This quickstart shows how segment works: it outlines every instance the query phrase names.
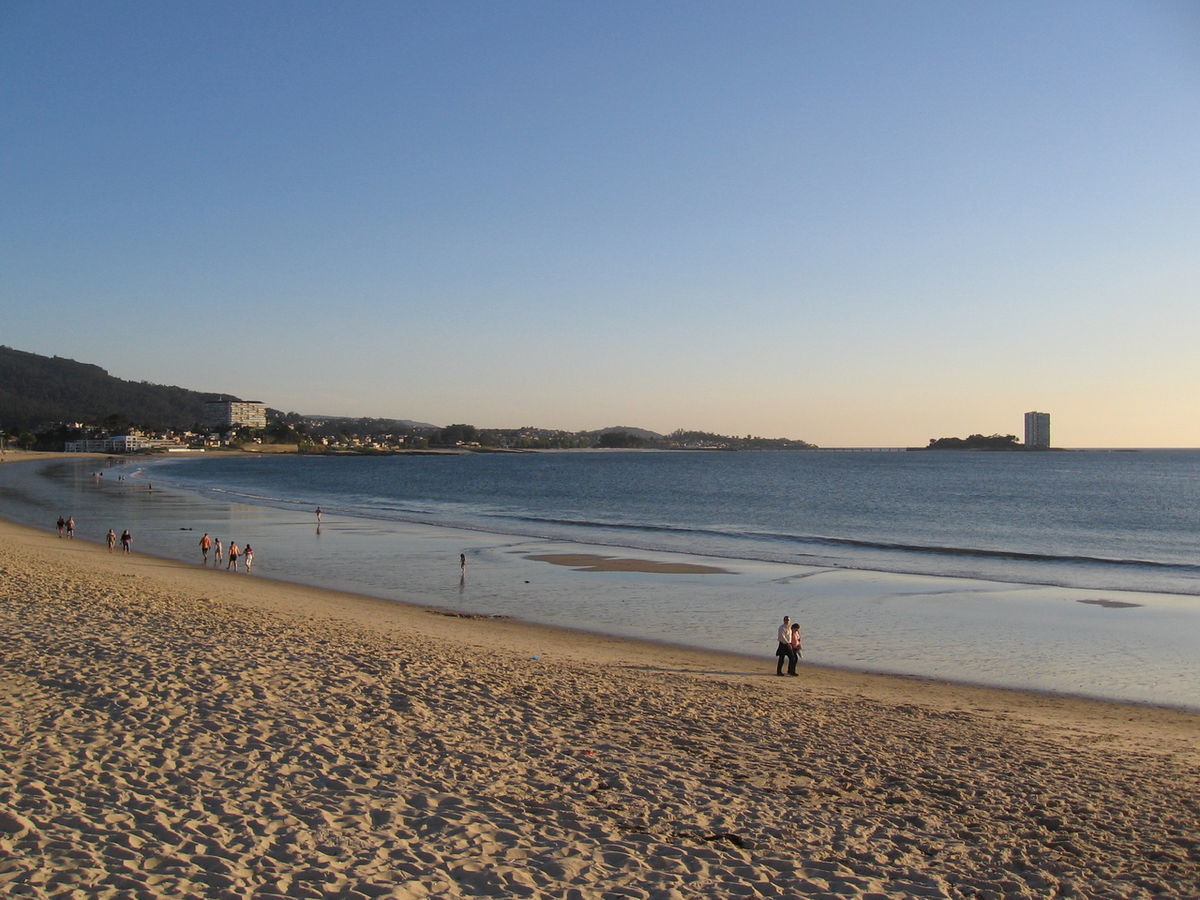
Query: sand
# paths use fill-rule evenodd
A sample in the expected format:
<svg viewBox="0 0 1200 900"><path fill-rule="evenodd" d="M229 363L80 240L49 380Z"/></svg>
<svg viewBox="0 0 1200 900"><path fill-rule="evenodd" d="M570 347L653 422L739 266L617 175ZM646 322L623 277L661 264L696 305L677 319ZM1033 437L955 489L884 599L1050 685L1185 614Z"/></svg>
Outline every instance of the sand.
<svg viewBox="0 0 1200 900"><path fill-rule="evenodd" d="M1176 711L802 667L802 678L775 678L771 645L760 660L560 631L504 620L482 620L149 558L0 522L0 896L104 898L438 897L619 898L766 897L1197 897L1200 880L1200 716Z"/></svg>
<svg viewBox="0 0 1200 900"><path fill-rule="evenodd" d="M557 553L553 554L532 554L524 557L531 560L539 561L572 568L578 571L605 572L634 572L650 574L728 574L729 570L719 567L698 564L671 562L623 557L614 557L583 553Z"/></svg>

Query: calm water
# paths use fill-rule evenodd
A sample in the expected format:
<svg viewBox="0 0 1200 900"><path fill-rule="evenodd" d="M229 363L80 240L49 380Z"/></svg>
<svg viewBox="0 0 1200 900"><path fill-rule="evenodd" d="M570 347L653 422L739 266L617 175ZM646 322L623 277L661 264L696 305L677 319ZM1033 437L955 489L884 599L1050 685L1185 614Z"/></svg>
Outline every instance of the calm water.
<svg viewBox="0 0 1200 900"><path fill-rule="evenodd" d="M800 616L808 634L808 659L836 665L1200 707L1200 451L1087 452L1051 453L870 453L854 452L486 454L368 458L236 457L128 462L94 478L95 462L60 461L36 477L0 476L5 516L47 527L61 511L119 530L132 522L138 548L191 559L196 530L253 544L262 574L557 624L770 655L773 626L784 611ZM715 562L731 571L721 576L659 576L578 572L525 559L530 553L581 549L610 554ZM458 551L469 551L469 578L458 581ZM320 534L311 511L319 505L327 514Z"/></svg>
<svg viewBox="0 0 1200 900"><path fill-rule="evenodd" d="M655 453L476 455L442 457L229 459L203 462L179 461L154 468L154 479L253 502L362 517L479 529L498 533L779 562L923 574L965 576L1053 585L1200 593L1200 452L1042 453Z"/></svg>

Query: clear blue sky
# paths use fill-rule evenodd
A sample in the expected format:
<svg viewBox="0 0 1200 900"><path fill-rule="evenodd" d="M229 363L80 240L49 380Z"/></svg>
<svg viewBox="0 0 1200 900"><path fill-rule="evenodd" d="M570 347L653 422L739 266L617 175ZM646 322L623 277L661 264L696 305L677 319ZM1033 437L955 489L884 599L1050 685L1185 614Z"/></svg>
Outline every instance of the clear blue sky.
<svg viewBox="0 0 1200 900"><path fill-rule="evenodd" d="M1200 446L1200 8L1193 2L538 2L100 2L0 4L0 344L99 364L120 377L232 393L286 410L500 426L689 428L808 439L823 445L909 445L972 432L1020 434L1025 410L1051 412L1055 444L1069 446Z"/></svg>

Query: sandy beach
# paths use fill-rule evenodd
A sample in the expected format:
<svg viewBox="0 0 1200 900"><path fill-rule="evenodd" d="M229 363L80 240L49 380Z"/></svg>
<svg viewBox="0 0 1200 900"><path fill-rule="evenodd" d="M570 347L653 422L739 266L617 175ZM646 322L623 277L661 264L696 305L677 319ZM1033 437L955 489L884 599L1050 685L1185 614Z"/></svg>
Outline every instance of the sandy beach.
<svg viewBox="0 0 1200 900"><path fill-rule="evenodd" d="M515 897L548 898L827 897L1196 897L1200 876L1200 717L1186 712L803 667L801 679L774 678L770 646L756 659L600 637L302 587L140 555L0 522L0 743L0 894L12 897Z"/></svg>

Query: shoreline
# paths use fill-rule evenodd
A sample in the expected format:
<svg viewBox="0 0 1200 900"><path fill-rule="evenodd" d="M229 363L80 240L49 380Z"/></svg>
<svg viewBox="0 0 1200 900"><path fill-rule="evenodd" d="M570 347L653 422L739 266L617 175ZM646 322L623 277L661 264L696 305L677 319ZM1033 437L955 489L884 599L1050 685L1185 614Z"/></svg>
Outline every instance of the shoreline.
<svg viewBox="0 0 1200 900"><path fill-rule="evenodd" d="M784 611L799 616L814 644L804 663L847 673L1146 706L1200 713L1191 681L1177 683L1189 689L1147 690L1175 675L1161 654L1131 675L1139 681L1089 681L1090 673L1114 652L1131 658L1160 645L1124 627L1112 646L1091 645L1088 658L1077 654L1072 671L1060 662L1059 677L1026 677L1018 662L1027 656L1022 634L1010 628L1025 610L1057 603L1058 616L1072 616L1066 605L1106 611L1087 620L1108 628L1124 610L1155 603L1172 615L1172 595L1124 594L1117 602L1079 590L939 576L916 576L845 569L791 568L748 560L733 569L721 558L682 553L631 550L619 557L620 548L521 538L447 526L413 526L410 531L368 533L335 517L314 540L308 523L234 504L224 516L205 521L203 509L183 507L182 519L160 518L148 543L135 525L135 545L188 567L194 540L174 524L198 525L226 537L243 518L259 530L236 529L241 544L245 534L259 550L255 578L282 578L285 583L358 593L390 603L422 603L459 615L506 618L571 630L598 639L631 640L684 649L694 640L767 668L773 660L773 624ZM1006 617L998 642L979 646L1006 668L980 666L985 656L957 657L940 654L939 626L923 636L922 620L953 591L956 604L937 607L958 616L955 628L975 627L983 613ZM690 627L684 641L672 625L621 618L620 604L658 603L673 593L686 599ZM394 538L407 542L404 571L364 578L342 560L350 534L359 553L367 536L367 560L392 552ZM871 632L860 632L840 606L871 613ZM457 557L462 546L472 556L471 577L459 579ZM445 579L446 558L452 551L454 580ZM892 630L899 636L891 646L878 641ZM61 455L30 453L24 459L44 460ZM1036 665L1039 645L1035 637L1029 657ZM88 478L83 490L88 495L100 484ZM889 665L879 651L899 651Z"/></svg>
<svg viewBox="0 0 1200 900"><path fill-rule="evenodd" d="M678 672L711 674L752 679L771 676L775 658L771 653L751 654L535 621L502 613L458 610L431 600L399 599L291 580L270 574L231 572L162 555L138 551L136 547L126 560L137 569L145 559L150 566L185 574L182 578L205 577L246 579L269 586L263 593L276 613L295 611L278 603L275 595L291 593L322 609L333 609L353 623L376 627L394 618L387 611L396 611L396 620L411 628L413 616L421 613L453 620L483 621L512 633L504 635L532 653L550 645L558 649L549 655L569 649L563 658L582 662L597 645L612 653L621 648L642 665L647 658L672 658ZM875 670L815 662L802 658L798 665L809 687L856 691L870 700L912 702L913 689L930 694L934 705L1006 711L1019 707L1047 707L1047 716L1061 704L1095 706L1099 718L1119 717L1124 709L1158 711L1194 719L1200 739L1200 710L1166 703L1105 698L1060 691L994 685L981 682ZM715 567L578 553L530 554L525 559L577 571L641 574L729 574ZM50 530L13 522L0 515L0 542L32 548L55 533ZM87 545L99 553L107 548L98 540L76 537L62 543ZM1037 721L1044 726L1053 723L1039 716ZM431 632L444 637L443 630L430 627ZM110 556L121 558L120 547ZM1195 758L1200 766L1200 747Z"/></svg>
<svg viewBox="0 0 1200 900"><path fill-rule="evenodd" d="M651 660L669 660L678 673L750 680L766 679L773 687L773 654L752 655L536 622L500 614L466 613L428 602L400 600L290 581L270 575L237 573L135 550L123 557L119 548L110 555L99 541L83 538L49 540L54 532L0 519L0 543L34 552L62 545L64 551L83 544L96 555L91 562L114 561L103 570L131 578L126 567L133 567L141 577L162 577L171 587L192 590L233 578L235 583L221 585L222 600L285 614L322 615L372 629L411 628L438 638L459 634L457 620L485 620L489 627L489 641L476 646L487 647L494 636L503 636L507 647L569 662L590 662L600 648L607 662L616 653L620 664L653 667ZM1179 717L1180 723L1194 725L1200 738L1200 711L1163 704L1115 700L1058 692L993 686L987 684L818 664L802 659L798 665L805 677L796 687L853 694L874 701L915 702L923 698L936 707L1027 713L1090 709L1099 721L1117 719L1136 710L1145 712L1150 719ZM621 557L610 571L661 572L655 563ZM544 561L563 566L588 565L589 555L561 554L562 559ZM450 620L447 628L431 625L438 617ZM1030 720L1042 725L1052 724L1039 715ZM1196 746L1196 762L1200 766L1200 746Z"/></svg>
<svg viewBox="0 0 1200 900"><path fill-rule="evenodd" d="M9 637L0 665L0 846L0 890L11 896L106 895L306 897L662 897L911 896L1037 898L1056 893L1102 898L1188 898L1199 880L1200 716L1175 710L807 667L800 679L775 679L769 660L581 633L509 620L466 621L434 610L136 554L125 556L90 542L0 521L0 623Z"/></svg>

